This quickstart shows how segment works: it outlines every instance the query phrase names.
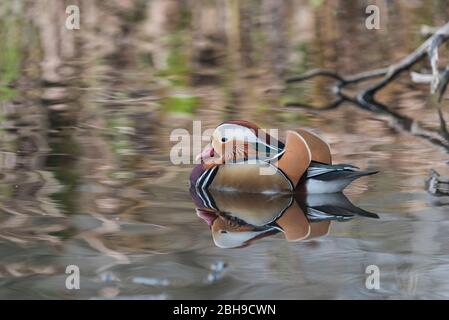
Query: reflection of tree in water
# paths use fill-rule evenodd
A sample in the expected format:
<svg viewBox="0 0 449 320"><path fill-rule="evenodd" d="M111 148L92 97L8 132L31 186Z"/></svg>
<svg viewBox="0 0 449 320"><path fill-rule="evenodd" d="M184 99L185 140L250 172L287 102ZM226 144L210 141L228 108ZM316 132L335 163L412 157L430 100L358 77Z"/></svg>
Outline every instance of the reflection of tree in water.
<svg viewBox="0 0 449 320"><path fill-rule="evenodd" d="M121 231L122 213L135 206L145 207L146 201L132 185L136 183L134 166L143 158L136 152L134 138L140 134L139 129L147 133L151 129L152 121L146 121L146 126L142 123L147 119L148 109L152 107L154 98L149 95L147 87L133 81L135 74L127 76L128 70L138 68L135 64L138 60L133 44L126 41L130 33L134 32L133 27L129 22L139 18L140 7L138 3L132 5L122 2L123 6L115 7L102 2L84 2L88 9L88 24L83 25L84 29L74 40L83 43L78 56L83 58L79 61L73 60L79 69L83 69L83 74L79 74L81 90L78 97L67 110L58 110L55 116L54 129L58 132L60 144L56 143L54 147L69 149L73 152L78 148L80 155L73 155L77 163L69 169L66 159L61 178L65 180L66 194L59 196L77 206L73 212L90 214L101 226L88 228L76 235L76 239L82 239L93 249L115 259L119 262L128 262L126 255L116 250L114 242L105 244L104 240L112 234ZM76 186L70 186L74 173L78 175ZM107 20L104 28L99 29L98 25ZM74 123L66 122L71 119L77 119ZM131 248L135 245L129 242L127 247ZM150 170L155 166L145 165ZM138 76L139 81L143 80Z"/></svg>
<svg viewBox="0 0 449 320"><path fill-rule="evenodd" d="M87 7L91 8L84 34L74 34L60 28L60 24L64 19L64 3L60 1L39 1L32 6L36 13L31 16L39 36L42 55L32 56L37 50L32 42L21 50L30 57L20 66L25 70L41 60L42 73L40 77L42 86L30 88L30 83L36 83L40 79L19 78L17 88L21 95L14 104L8 103L4 106L8 124L2 136L2 142L12 146L4 152L4 162L9 165L2 173L3 180L9 187L4 189L1 207L4 214L0 230L0 238L20 246L31 246L38 240L60 248L64 239L82 239L95 250L122 262L128 261L125 255L113 249L114 243L104 244L104 237L121 230L117 215L123 212L130 213L134 207L146 207L147 200L132 185L138 181L134 176L133 167L137 165L144 169L140 174L153 176L152 170L163 174L163 169L140 162L146 160L134 150L135 141L149 143L145 136L149 134L151 123L148 119L148 107L152 107L153 97L148 97L146 86L141 91L121 75L137 60L132 48L126 49L127 43L123 40L129 32L127 20L139 11L131 7L129 11L100 9L99 15L94 1L82 2ZM64 215L86 213L101 223L99 227L92 226L78 233ZM17 262L3 267L10 274L16 276L34 272L39 269ZM96 28L102 19L110 19L109 30ZM35 224L45 215L45 226ZM130 104L137 110L124 110L124 106ZM131 238L126 247L131 248L135 239ZM100 44L94 47L92 39ZM153 147L149 146L142 151L147 151ZM105 62L98 64L97 59ZM137 245L144 248L149 245Z"/></svg>

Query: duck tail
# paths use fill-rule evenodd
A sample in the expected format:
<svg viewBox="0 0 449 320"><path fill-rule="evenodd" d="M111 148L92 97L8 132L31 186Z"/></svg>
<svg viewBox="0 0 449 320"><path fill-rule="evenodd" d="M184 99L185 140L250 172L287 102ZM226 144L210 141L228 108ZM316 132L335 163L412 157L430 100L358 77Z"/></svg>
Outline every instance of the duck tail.
<svg viewBox="0 0 449 320"><path fill-rule="evenodd" d="M307 191L313 193L334 193L343 191L350 183L359 178L371 175L378 173L378 171L358 171L355 167L343 165L332 166L309 168L306 183Z"/></svg>
<svg viewBox="0 0 449 320"><path fill-rule="evenodd" d="M373 175L378 173L380 171L340 171L336 174L336 178L337 176L339 180L340 179L350 180L351 182L357 179L362 177L367 176Z"/></svg>
<svg viewBox="0 0 449 320"><path fill-rule="evenodd" d="M364 217L378 219L379 217L376 213L370 212L355 205L342 193L335 193L333 194L322 194L308 195L306 198L306 205L309 219L316 220L338 220L343 221L348 220L355 216L362 216Z"/></svg>

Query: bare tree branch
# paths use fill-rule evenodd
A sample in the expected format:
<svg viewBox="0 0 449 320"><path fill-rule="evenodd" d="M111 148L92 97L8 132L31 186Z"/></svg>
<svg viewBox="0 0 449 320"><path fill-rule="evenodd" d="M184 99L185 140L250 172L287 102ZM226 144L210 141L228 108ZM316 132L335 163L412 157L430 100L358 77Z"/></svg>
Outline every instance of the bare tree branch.
<svg viewBox="0 0 449 320"><path fill-rule="evenodd" d="M367 71L352 75L344 76L335 71L326 69L313 69L301 75L287 79L287 83L300 82L319 76L324 76L332 78L337 82L333 89L338 98L334 101L318 110L312 106L298 102L292 102L287 104L287 106L319 111L324 111L334 109L338 107L345 101L349 101L366 110L387 115L394 121L395 125L414 135L425 139L436 145L443 147L449 154L449 134L441 110L439 110L440 125L440 129L436 130L422 127L419 122L412 118L398 113L375 99L375 94L394 80L404 71L408 70L428 55L432 71L432 74L424 75L412 72L411 75L413 81L431 83L431 92L438 95L438 101L441 101L449 82L449 65L440 73L438 66L438 49L445 41L449 39L449 22L448 22L433 33L430 37L411 53L398 62L389 66L390 67ZM355 97L348 96L343 89L349 84L359 83L381 77L383 78L370 86L361 90Z"/></svg>

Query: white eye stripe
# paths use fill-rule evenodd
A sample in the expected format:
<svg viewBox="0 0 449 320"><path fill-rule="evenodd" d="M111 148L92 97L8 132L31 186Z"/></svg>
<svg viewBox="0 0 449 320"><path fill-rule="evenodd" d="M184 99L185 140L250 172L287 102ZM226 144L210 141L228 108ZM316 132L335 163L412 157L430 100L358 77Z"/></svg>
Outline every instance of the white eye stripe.
<svg viewBox="0 0 449 320"><path fill-rule="evenodd" d="M216 128L216 131L219 132L222 139L225 138L229 140L231 140L255 141L257 139L256 135L254 131L248 128L231 124L222 124Z"/></svg>
<svg viewBox="0 0 449 320"><path fill-rule="evenodd" d="M217 136L217 140L223 143L227 142L230 140L237 141L245 143L253 143L264 146L266 148L272 150L276 152L283 148L283 144L281 143L275 138L271 141L272 136L267 135L263 130L261 136L258 136L256 132L252 129L245 127L233 124L222 124L216 128ZM221 139L227 139L224 141Z"/></svg>

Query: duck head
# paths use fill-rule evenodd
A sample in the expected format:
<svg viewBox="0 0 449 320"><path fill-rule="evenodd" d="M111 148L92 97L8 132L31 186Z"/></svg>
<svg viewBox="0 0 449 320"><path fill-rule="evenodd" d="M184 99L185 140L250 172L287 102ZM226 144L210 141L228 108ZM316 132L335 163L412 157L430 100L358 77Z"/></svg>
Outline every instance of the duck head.
<svg viewBox="0 0 449 320"><path fill-rule="evenodd" d="M256 125L248 121L240 120L234 120L222 123L215 129L211 137L211 143L196 157L196 161L200 160L209 167L227 163L236 163L251 159L264 160L268 160L275 157L281 153L284 148L284 144L265 132Z"/></svg>

